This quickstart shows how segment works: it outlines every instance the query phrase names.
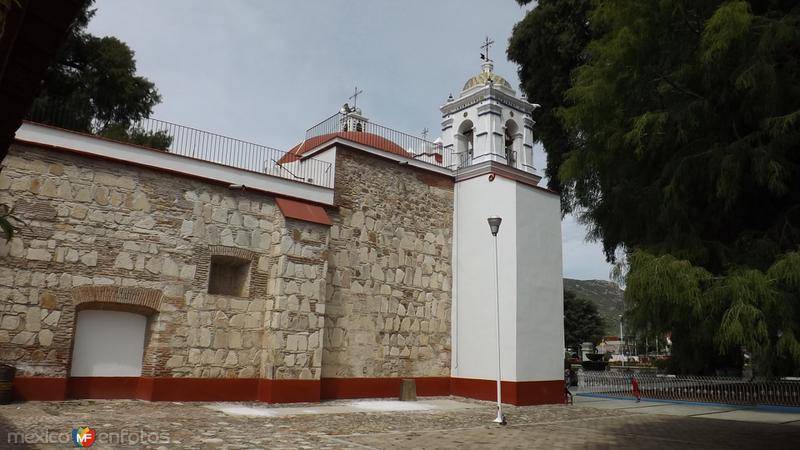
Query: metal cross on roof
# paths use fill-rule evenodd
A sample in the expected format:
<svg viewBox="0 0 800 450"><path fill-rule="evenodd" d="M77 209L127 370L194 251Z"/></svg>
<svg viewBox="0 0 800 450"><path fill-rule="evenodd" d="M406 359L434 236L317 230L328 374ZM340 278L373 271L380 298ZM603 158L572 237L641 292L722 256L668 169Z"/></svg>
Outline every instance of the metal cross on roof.
<svg viewBox="0 0 800 450"><path fill-rule="evenodd" d="M363 90L359 90L356 85L356 87L354 89L354 94L348 98L353 100L353 109L355 109L357 105L357 97L364 92Z"/></svg>
<svg viewBox="0 0 800 450"><path fill-rule="evenodd" d="M489 57L489 52L490 46L494 44L494 41L489 39L489 37L487 36L481 48L483 51L483 53L481 53L481 59L486 61L487 62L492 62L492 61Z"/></svg>
<svg viewBox="0 0 800 450"><path fill-rule="evenodd" d="M421 132L423 140L427 140L427 136L429 132L429 130L426 126Z"/></svg>

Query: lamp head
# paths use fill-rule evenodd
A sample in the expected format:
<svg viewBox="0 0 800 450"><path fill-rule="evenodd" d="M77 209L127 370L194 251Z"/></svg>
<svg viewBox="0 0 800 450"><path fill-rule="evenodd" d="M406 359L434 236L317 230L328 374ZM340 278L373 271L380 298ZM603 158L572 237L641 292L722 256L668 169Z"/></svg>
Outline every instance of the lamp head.
<svg viewBox="0 0 800 450"><path fill-rule="evenodd" d="M487 220L489 224L491 232L493 236L497 236L501 222L502 222L502 218L498 216L492 216L487 219Z"/></svg>

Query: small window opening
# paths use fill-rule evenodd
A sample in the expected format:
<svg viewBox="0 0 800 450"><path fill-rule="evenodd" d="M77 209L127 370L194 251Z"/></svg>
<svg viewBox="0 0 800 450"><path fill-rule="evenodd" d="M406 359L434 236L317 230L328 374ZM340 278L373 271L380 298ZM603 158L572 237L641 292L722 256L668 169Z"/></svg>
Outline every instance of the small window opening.
<svg viewBox="0 0 800 450"><path fill-rule="evenodd" d="M509 120L505 125L504 140L504 145L506 160L508 165L515 166L516 164L516 159L517 155L514 149L514 142L517 137L517 131L518 129L516 125L513 121Z"/></svg>
<svg viewBox="0 0 800 450"><path fill-rule="evenodd" d="M216 255L211 257L209 276L208 293L210 294L236 296L241 297L246 296L247 286L249 280L250 264L250 260L236 257Z"/></svg>

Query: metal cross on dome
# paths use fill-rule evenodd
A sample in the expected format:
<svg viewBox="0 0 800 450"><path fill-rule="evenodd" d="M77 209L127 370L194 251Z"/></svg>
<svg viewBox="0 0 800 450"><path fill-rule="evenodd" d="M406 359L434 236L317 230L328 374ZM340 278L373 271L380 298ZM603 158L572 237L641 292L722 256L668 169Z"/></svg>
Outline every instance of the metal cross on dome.
<svg viewBox="0 0 800 450"><path fill-rule="evenodd" d="M354 89L354 94L347 99L353 99L353 108L355 111L355 109L357 105L357 97L364 92L363 90L359 90L356 85Z"/></svg>
<svg viewBox="0 0 800 450"><path fill-rule="evenodd" d="M481 59L486 61L487 62L492 62L492 61L489 57L489 52L490 46L494 44L494 41L492 40L487 36L481 48L483 51L483 53L481 53Z"/></svg>

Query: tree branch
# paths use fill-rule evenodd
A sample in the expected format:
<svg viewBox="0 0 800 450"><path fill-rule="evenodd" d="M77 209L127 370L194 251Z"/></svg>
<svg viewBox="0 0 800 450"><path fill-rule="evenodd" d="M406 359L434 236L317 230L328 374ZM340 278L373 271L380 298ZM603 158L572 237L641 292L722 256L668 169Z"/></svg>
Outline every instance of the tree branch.
<svg viewBox="0 0 800 450"><path fill-rule="evenodd" d="M660 80L665 82L670 85L674 89L685 94L696 98L701 100L705 100L705 98L698 94L689 90L678 85L666 76L662 75L653 80L658 81Z"/></svg>

